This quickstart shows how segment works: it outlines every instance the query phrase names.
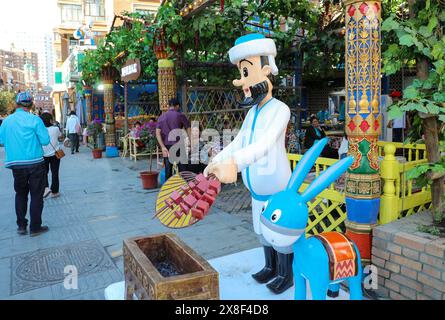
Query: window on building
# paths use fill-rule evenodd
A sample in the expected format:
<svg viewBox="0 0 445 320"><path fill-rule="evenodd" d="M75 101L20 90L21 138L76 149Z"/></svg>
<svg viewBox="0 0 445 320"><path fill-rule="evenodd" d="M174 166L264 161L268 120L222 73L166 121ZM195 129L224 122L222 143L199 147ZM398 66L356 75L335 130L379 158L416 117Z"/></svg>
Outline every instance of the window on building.
<svg viewBox="0 0 445 320"><path fill-rule="evenodd" d="M135 12L146 15L150 14L155 16L157 11L156 8L147 8L147 6L140 5L136 4L133 4L133 12Z"/></svg>
<svg viewBox="0 0 445 320"><path fill-rule="evenodd" d="M104 0L85 0L84 6L84 10L85 16L92 19L93 20L104 20L105 18L105 7Z"/></svg>
<svg viewBox="0 0 445 320"><path fill-rule="evenodd" d="M60 34L56 32L54 34L54 42L60 42L61 40Z"/></svg>
<svg viewBox="0 0 445 320"><path fill-rule="evenodd" d="M70 38L69 41L69 51L70 55L71 53L79 43L79 41L73 38Z"/></svg>
<svg viewBox="0 0 445 320"><path fill-rule="evenodd" d="M64 23L69 22L73 22L80 23L82 18L82 8L80 5L68 4L63 4L60 6L61 10L61 22Z"/></svg>
<svg viewBox="0 0 445 320"><path fill-rule="evenodd" d="M149 10L145 9L135 9L134 11L141 14L147 15L151 14L152 15L156 14L156 11Z"/></svg>

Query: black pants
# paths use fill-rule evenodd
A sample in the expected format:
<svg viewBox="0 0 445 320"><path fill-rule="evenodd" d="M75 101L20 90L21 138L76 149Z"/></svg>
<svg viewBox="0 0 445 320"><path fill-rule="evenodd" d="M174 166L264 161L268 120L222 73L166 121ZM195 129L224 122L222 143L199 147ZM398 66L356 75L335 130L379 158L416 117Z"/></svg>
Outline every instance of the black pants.
<svg viewBox="0 0 445 320"><path fill-rule="evenodd" d="M79 149L79 138L78 134L74 133L74 134L69 133L69 138L71 142L71 152L77 151L78 153Z"/></svg>
<svg viewBox="0 0 445 320"><path fill-rule="evenodd" d="M59 158L58 160L56 156L53 156L49 157L45 157L46 173L46 182L45 187L49 187L49 172L51 169L51 189L52 193L58 193L59 191L59 174L60 160Z"/></svg>
<svg viewBox="0 0 445 320"><path fill-rule="evenodd" d="M41 226L42 222L41 217L44 204L43 197L46 181L46 168L44 163L40 163L29 167L17 169L13 169L14 187L16 193L15 200L15 206L17 218L17 223L18 227L27 227L28 221L26 218L28 203L28 194L30 193L31 197L30 212L30 231L37 231Z"/></svg>
<svg viewBox="0 0 445 320"><path fill-rule="evenodd" d="M321 153L321 157L331 158L334 159L339 159L338 150L333 148L328 145L326 145Z"/></svg>
<svg viewBox="0 0 445 320"><path fill-rule="evenodd" d="M173 165L174 164L170 162L168 157L163 157L165 170L165 180L168 180L172 175ZM171 146L166 145L166 147L169 151L171 147Z"/></svg>
<svg viewBox="0 0 445 320"><path fill-rule="evenodd" d="M164 160L165 172L165 180L168 180L173 174L173 162L170 161L168 157L164 157L163 160ZM178 172L184 171L184 169L185 165L179 162L180 163L177 163ZM181 159L180 157L180 153L181 149L179 147L176 152L176 159ZM171 145L166 145L166 147L170 152L170 148L173 146Z"/></svg>
<svg viewBox="0 0 445 320"><path fill-rule="evenodd" d="M393 128L393 142L403 142L404 140L404 135L403 133L404 129L402 128Z"/></svg>

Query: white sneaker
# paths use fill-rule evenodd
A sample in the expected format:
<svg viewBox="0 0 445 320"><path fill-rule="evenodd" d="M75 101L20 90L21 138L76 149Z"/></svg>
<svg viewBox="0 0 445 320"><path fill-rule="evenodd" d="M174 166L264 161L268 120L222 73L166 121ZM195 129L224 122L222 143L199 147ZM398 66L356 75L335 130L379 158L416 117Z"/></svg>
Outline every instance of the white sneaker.
<svg viewBox="0 0 445 320"><path fill-rule="evenodd" d="M43 198L47 198L50 194L51 193L51 189L47 187L46 186L44 193Z"/></svg>
<svg viewBox="0 0 445 320"><path fill-rule="evenodd" d="M51 193L51 198L55 198L60 196L60 193Z"/></svg>

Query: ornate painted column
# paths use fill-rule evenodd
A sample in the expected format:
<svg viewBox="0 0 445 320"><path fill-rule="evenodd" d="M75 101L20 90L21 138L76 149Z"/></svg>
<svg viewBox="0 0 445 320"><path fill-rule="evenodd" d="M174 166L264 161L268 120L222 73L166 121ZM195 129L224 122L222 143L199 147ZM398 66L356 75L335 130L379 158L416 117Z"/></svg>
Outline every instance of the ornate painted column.
<svg viewBox="0 0 445 320"><path fill-rule="evenodd" d="M159 102L161 111L164 111L168 109L168 103L170 99L177 97L177 91L176 78L174 66L174 62L169 59L159 59L158 62L158 86Z"/></svg>
<svg viewBox="0 0 445 320"><path fill-rule="evenodd" d="M165 39L165 31L162 29L158 29L155 35L155 39L153 48L155 52L156 57L158 60L158 86L159 104L161 111L166 111L168 108L168 101L173 98L177 98L177 84L176 77L173 60L169 59L169 55L167 51L167 45ZM176 47L172 45L171 47L174 51Z"/></svg>
<svg viewBox="0 0 445 320"><path fill-rule="evenodd" d="M119 156L117 147L116 146L115 121L114 120L114 98L113 87L114 81L108 79L103 81L104 103L105 121L106 135L105 133L106 155L108 157L115 157Z"/></svg>
<svg viewBox="0 0 445 320"><path fill-rule="evenodd" d="M92 87L86 86L82 89L84 90L85 100L86 109L87 117L87 123L88 125L91 121L92 123Z"/></svg>
<svg viewBox="0 0 445 320"><path fill-rule="evenodd" d="M346 233L357 245L360 251L363 265L371 264L372 228L376 225L379 209L381 189L381 182L379 173L378 150L377 143L381 128L381 93L380 46L381 5L380 0L374 1L345 0L346 14L345 54L346 68L346 118L345 127L349 143L349 154L353 156L355 160L346 175L346 202L347 210Z"/></svg>

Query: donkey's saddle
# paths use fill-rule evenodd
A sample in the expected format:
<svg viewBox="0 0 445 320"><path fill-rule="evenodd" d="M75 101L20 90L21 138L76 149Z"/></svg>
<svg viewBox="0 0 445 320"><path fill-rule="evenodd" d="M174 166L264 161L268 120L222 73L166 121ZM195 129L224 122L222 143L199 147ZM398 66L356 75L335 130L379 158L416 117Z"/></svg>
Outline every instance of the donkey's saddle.
<svg viewBox="0 0 445 320"><path fill-rule="evenodd" d="M344 234L337 232L324 232L315 236L323 245L328 253L329 261L330 280L332 281L343 278L357 275L358 271L358 257L353 244Z"/></svg>

